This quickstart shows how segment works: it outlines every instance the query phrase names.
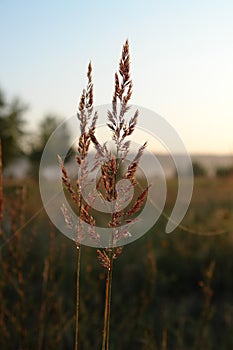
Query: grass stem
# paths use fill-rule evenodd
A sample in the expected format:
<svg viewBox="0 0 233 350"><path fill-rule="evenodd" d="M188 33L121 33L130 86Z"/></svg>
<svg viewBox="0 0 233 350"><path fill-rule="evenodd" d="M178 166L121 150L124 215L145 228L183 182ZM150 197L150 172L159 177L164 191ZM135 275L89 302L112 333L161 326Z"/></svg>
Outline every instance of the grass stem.
<svg viewBox="0 0 233 350"><path fill-rule="evenodd" d="M79 315L80 297L80 269L81 251L81 246L78 242L77 244L77 265L76 284L76 313L75 332L75 350L78 350L79 330Z"/></svg>
<svg viewBox="0 0 233 350"><path fill-rule="evenodd" d="M102 350L109 350L110 327L110 321L111 301L112 284L113 268L113 251L111 248L109 251L109 267L107 271L106 282L106 287L105 302L104 321L103 339L102 344Z"/></svg>

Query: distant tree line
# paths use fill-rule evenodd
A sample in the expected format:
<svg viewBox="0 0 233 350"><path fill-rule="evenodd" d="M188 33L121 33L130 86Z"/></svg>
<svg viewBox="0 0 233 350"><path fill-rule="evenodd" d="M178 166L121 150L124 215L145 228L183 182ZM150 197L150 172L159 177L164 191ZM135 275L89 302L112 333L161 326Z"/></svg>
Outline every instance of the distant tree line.
<svg viewBox="0 0 233 350"><path fill-rule="evenodd" d="M30 165L30 169L29 171L30 175L37 176L41 157L45 146L50 136L60 123L60 119L55 115L45 115L37 127L37 131L33 133L26 131L26 123L24 116L28 108L26 105L16 98L11 101L7 101L2 90L0 90L0 136L2 148L2 158L3 170L13 163L16 159L24 157L28 159ZM58 134L57 144L53 146L57 148L59 154L59 147L63 144L69 145L70 134L65 125L62 129L62 133Z"/></svg>
<svg viewBox="0 0 233 350"><path fill-rule="evenodd" d="M196 161L195 160L192 164L194 177L206 177L208 174L207 170L203 165ZM228 177L233 176L233 166L227 166L223 167L217 167L215 170L215 176L218 177Z"/></svg>
<svg viewBox="0 0 233 350"><path fill-rule="evenodd" d="M230 167L220 167L216 169L216 176L219 177L228 177L232 176L233 178L233 166L228 166Z"/></svg>
<svg viewBox="0 0 233 350"><path fill-rule="evenodd" d="M2 147L2 158L3 168L5 168L15 160L24 156L29 160L30 168L29 174L33 176L38 176L40 161L45 146L50 136L60 123L60 119L55 115L46 115L39 124L38 127L37 132L33 134L26 131L24 115L27 110L27 106L17 98L7 101L2 90L0 90L0 136ZM70 138L69 132L64 125L60 134L58 132L57 143L53 145L57 150L58 154L61 144L68 147ZM207 170L203 165L194 160L192 164L194 177L205 177L208 175ZM218 177L222 177L233 176L233 165L228 167L217 167L215 174ZM74 149L71 149L69 153L71 155Z"/></svg>
<svg viewBox="0 0 233 350"><path fill-rule="evenodd" d="M23 147L23 137L25 134L24 130L25 122L23 118L23 115L27 109L26 105L25 105L18 99L14 99L8 103L2 91L0 89L0 135L2 147L2 159L3 167L5 167L14 159L24 154Z"/></svg>

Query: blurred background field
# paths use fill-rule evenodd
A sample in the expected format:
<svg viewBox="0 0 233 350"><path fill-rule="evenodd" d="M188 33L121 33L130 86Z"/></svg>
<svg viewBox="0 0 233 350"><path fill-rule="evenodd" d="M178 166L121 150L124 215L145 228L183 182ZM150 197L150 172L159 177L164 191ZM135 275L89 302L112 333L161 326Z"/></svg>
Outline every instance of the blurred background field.
<svg viewBox="0 0 233 350"><path fill-rule="evenodd" d="M114 266L111 331L111 349L197 349L231 349L233 345L233 261L232 257L233 243L232 229L233 225L233 180L230 176L222 178L195 177L195 185L191 205L182 224L194 231L207 233L205 235L186 232L178 228L172 234L165 234L166 219L162 216L154 227L143 237L130 245L125 246ZM1 306L0 329L0 349L72 349L74 345L74 330L76 251L75 244L57 231L49 221L41 202L36 180L26 178L22 180L4 179L3 184L4 200L0 258L0 292ZM100 349L103 323L105 270L98 264L96 249L83 246L82 254L81 287L80 349ZM169 214L175 199L177 186L176 179L169 179L168 184L168 194L165 212ZM226 233L213 235L218 231L226 231Z"/></svg>

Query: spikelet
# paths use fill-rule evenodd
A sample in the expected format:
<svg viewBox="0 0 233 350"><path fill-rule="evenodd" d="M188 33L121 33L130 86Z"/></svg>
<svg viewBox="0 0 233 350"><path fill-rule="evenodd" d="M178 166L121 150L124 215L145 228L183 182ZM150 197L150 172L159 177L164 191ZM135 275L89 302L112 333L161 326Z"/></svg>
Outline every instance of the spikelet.
<svg viewBox="0 0 233 350"><path fill-rule="evenodd" d="M149 185L138 197L133 207L126 213L126 217L129 216L131 216L137 213L141 208L147 195L148 191L150 187Z"/></svg>
<svg viewBox="0 0 233 350"><path fill-rule="evenodd" d="M122 53L119 65L119 74L121 75L122 81L120 85L119 78L119 77L117 73L115 75L115 90L113 96L113 101L114 103L117 101L117 97L121 102L126 103L128 102L131 96L132 92L132 82L130 78L130 63L129 44L127 39L125 43L123 46Z"/></svg>
<svg viewBox="0 0 233 350"><path fill-rule="evenodd" d="M80 135L77 148L76 160L80 168L80 174L79 178L76 182L76 188L73 187L70 179L60 155L58 158L62 172L62 180L65 186L71 195L72 198L77 205L80 219L76 226L77 240L80 243L83 238L84 225L82 224L85 222L89 224L89 233L92 238L99 239L98 235L95 235L95 219L88 213L89 207L83 205L83 201L81 187L85 191L85 185L89 172L87 156L89 150L91 139L91 134L93 138L98 117L97 111L92 118L93 108L93 94L92 71L91 61L88 66L87 77L88 80L86 89L83 89L80 99L78 107L77 117L80 123L79 124L81 134ZM67 211L63 206L63 213L64 217L69 229L71 225L70 217Z"/></svg>
<svg viewBox="0 0 233 350"><path fill-rule="evenodd" d="M109 123L107 124L113 133L113 139L118 146L118 150L120 150L120 145L124 138L128 135L124 132L129 128L126 125L125 115L130 108L127 104L131 97L132 93L132 81L130 78L130 63L129 44L127 39L122 49L122 53L119 65L119 73L115 73L115 85L113 97L112 102L112 111L108 111L108 117ZM120 110L118 116L117 109L117 104L118 100L120 104ZM120 82L119 76L122 78ZM131 123L131 130L133 125Z"/></svg>
<svg viewBox="0 0 233 350"><path fill-rule="evenodd" d="M91 140L92 141L97 152L100 157L104 157L105 155L105 148L100 144L95 136L93 131L91 130L90 129L89 133Z"/></svg>
<svg viewBox="0 0 233 350"><path fill-rule="evenodd" d="M101 265L108 270L110 270L111 265L109 256L107 254L105 250L99 250L98 248L97 252L98 256L98 259Z"/></svg>
<svg viewBox="0 0 233 350"><path fill-rule="evenodd" d="M137 109L133 117L130 119L128 127L125 126L124 131L124 133L122 137L122 139L123 141L126 136L130 136L133 132L136 126L139 113L139 112Z"/></svg>
<svg viewBox="0 0 233 350"><path fill-rule="evenodd" d="M73 217L69 212L66 206L63 204L61 208L61 210L63 214L68 229L71 230L74 228L74 222Z"/></svg>
<svg viewBox="0 0 233 350"><path fill-rule="evenodd" d="M80 201L80 199L76 192L75 191L72 185L69 177L63 162L61 157L58 155L57 154L58 159L62 172L62 180L65 186L70 193L72 198L77 205L79 205Z"/></svg>
<svg viewBox="0 0 233 350"><path fill-rule="evenodd" d="M139 149L136 155L133 160L129 165L127 169L127 171L125 175L124 176L125 179L127 179L131 180L134 185L135 183L135 174L140 160L147 145L147 142L145 142Z"/></svg>
<svg viewBox="0 0 233 350"><path fill-rule="evenodd" d="M77 152L78 150L78 154L76 157L78 164L81 164L81 160L85 158L88 152L90 144L90 132L94 134L95 129L98 116L97 112L95 112L90 125L89 130L87 130L87 126L92 114L93 110L93 94L92 71L92 66L90 61L88 66L88 70L87 74L88 82L86 90L84 89L81 95L78 110L77 117L80 122L80 128L81 134L79 138L78 147Z"/></svg>
<svg viewBox="0 0 233 350"><path fill-rule="evenodd" d="M115 251L113 255L113 259L117 259L120 254L122 253L123 247L121 246L122 247L118 247Z"/></svg>
<svg viewBox="0 0 233 350"><path fill-rule="evenodd" d="M88 209L89 209L87 205L82 205L81 207L80 216L81 220L82 220L92 226L94 226L95 225L95 221L93 217L88 213Z"/></svg>

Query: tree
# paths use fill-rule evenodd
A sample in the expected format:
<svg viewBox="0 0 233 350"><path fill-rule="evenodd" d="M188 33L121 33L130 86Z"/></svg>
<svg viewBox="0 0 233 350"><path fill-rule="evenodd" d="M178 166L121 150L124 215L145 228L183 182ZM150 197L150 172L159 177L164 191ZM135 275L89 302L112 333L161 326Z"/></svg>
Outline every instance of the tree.
<svg viewBox="0 0 233 350"><path fill-rule="evenodd" d="M233 166L228 166L230 167L218 167L216 170L216 176L219 177L228 177L233 176Z"/></svg>
<svg viewBox="0 0 233 350"><path fill-rule="evenodd" d="M26 105L21 102L18 98L13 99L10 103L7 102L4 95L0 89L0 136L2 147L2 156L3 168L16 158L23 154L23 136L25 135L24 128L25 122L23 119L23 115L27 109Z"/></svg>
<svg viewBox="0 0 233 350"><path fill-rule="evenodd" d="M203 177L207 175L207 172L205 168L199 163L195 161L192 163L193 169L193 173L195 177Z"/></svg>
<svg viewBox="0 0 233 350"><path fill-rule="evenodd" d="M38 134L31 146L31 151L29 157L31 164L31 174L34 176L38 176L40 161L45 147L51 135L56 129L59 125L60 121L58 117L54 115L46 115L39 125L39 129ZM57 165L57 160L56 155L60 153L62 149L66 148L69 149L69 145L70 135L64 123L62 129L56 131L57 138L50 144L50 148L46 150L46 154L48 163L48 166Z"/></svg>

